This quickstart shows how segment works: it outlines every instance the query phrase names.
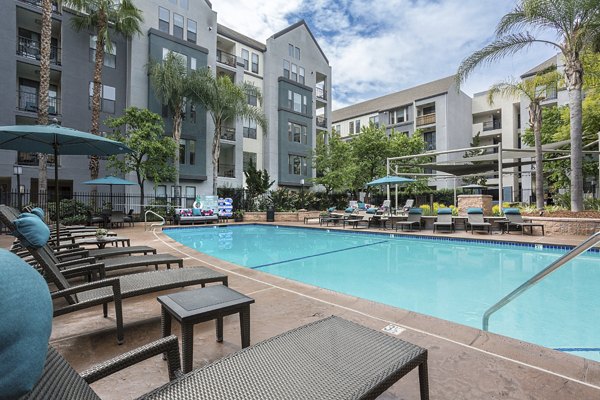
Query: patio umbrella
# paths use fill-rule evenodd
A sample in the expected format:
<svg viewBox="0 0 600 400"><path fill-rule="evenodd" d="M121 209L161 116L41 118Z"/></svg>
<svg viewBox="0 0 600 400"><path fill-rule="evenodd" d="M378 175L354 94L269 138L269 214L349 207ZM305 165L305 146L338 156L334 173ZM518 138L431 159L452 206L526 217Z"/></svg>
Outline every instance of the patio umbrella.
<svg viewBox="0 0 600 400"><path fill-rule="evenodd" d="M117 177L112 176L105 177L83 182L83 184L88 185L110 185L110 201L112 206L113 185L123 186L128 185L136 185L136 183Z"/></svg>
<svg viewBox="0 0 600 400"><path fill-rule="evenodd" d="M399 176L388 176L390 175L383 177L370 182L366 184L368 186L385 185L406 183L415 182L415 180L410 178L407 178Z"/></svg>
<svg viewBox="0 0 600 400"><path fill-rule="evenodd" d="M49 125L24 125L0 126L0 149L16 150L26 152L33 152L53 154L57 162L59 155L92 155L105 156L126 153L133 151L122 143L104 138L99 136L54 124ZM56 224L57 242L60 231L59 224L59 216L58 169L58 162L55 163L55 180Z"/></svg>

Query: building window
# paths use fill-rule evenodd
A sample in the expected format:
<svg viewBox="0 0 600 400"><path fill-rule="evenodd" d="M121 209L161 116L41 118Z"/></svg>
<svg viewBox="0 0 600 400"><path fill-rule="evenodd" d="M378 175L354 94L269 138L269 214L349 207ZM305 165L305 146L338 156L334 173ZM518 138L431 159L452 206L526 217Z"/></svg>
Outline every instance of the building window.
<svg viewBox="0 0 600 400"><path fill-rule="evenodd" d="M308 114L307 103L307 96L303 96L303 102L302 111L304 114Z"/></svg>
<svg viewBox="0 0 600 400"><path fill-rule="evenodd" d="M115 112L116 92L116 88L111 86L105 85L101 85L101 111L114 114ZM93 88L93 82L89 82L89 108L91 109L92 104Z"/></svg>
<svg viewBox="0 0 600 400"><path fill-rule="evenodd" d="M375 127L379 127L379 116L377 115L375 116L369 117L369 124L371 124L375 126Z"/></svg>
<svg viewBox="0 0 600 400"><path fill-rule="evenodd" d="M252 53L252 67L251 71L258 74L259 70L259 58L258 54L254 53Z"/></svg>
<svg viewBox="0 0 600 400"><path fill-rule="evenodd" d="M247 103L252 106L257 107L258 103L256 94L250 93L248 93L247 96Z"/></svg>
<svg viewBox="0 0 600 400"><path fill-rule="evenodd" d="M172 186L172 197L177 197L181 195L181 186Z"/></svg>
<svg viewBox="0 0 600 400"><path fill-rule="evenodd" d="M179 144L179 164L181 164L182 165L186 163L186 140L182 139L180 139Z"/></svg>
<svg viewBox="0 0 600 400"><path fill-rule="evenodd" d="M340 134L341 132L341 126L342 125L339 124L335 125L334 129L336 133Z"/></svg>
<svg viewBox="0 0 600 400"><path fill-rule="evenodd" d="M423 138L426 143L426 150L435 150L436 148L436 132L434 131L432 132L426 132L423 134Z"/></svg>
<svg viewBox="0 0 600 400"><path fill-rule="evenodd" d="M300 60L300 49L297 47L295 47L295 58L298 60Z"/></svg>
<svg viewBox="0 0 600 400"><path fill-rule="evenodd" d="M185 194L186 202L186 207L190 208L193 207L196 197L196 187L192 186L186 186Z"/></svg>
<svg viewBox="0 0 600 400"><path fill-rule="evenodd" d="M106 44L105 45L104 62L104 66L112 68L116 68L116 44L113 42L111 42L110 50ZM93 35L90 35L90 41L89 58L90 62L95 62L97 40L97 36Z"/></svg>
<svg viewBox="0 0 600 400"><path fill-rule="evenodd" d="M255 120L245 119L243 121L243 137L245 138L256 139L257 137L257 124Z"/></svg>
<svg viewBox="0 0 600 400"><path fill-rule="evenodd" d="M349 123L349 134L353 134L354 132L354 123L355 122L351 121Z"/></svg>
<svg viewBox="0 0 600 400"><path fill-rule="evenodd" d="M167 9L159 6L159 30L166 33L170 33L170 26L169 28L170 20L170 11Z"/></svg>
<svg viewBox="0 0 600 400"><path fill-rule="evenodd" d="M195 165L196 142L195 140L194 140L187 140L188 144L189 158L189 165Z"/></svg>
<svg viewBox="0 0 600 400"><path fill-rule="evenodd" d="M299 67L298 82L302 84L305 84L305 69L303 67Z"/></svg>
<svg viewBox="0 0 600 400"><path fill-rule="evenodd" d="M173 36L174 36L180 39L183 39L184 27L184 17L181 15L174 13L173 14Z"/></svg>
<svg viewBox="0 0 600 400"><path fill-rule="evenodd" d="M301 100L302 102L302 97L301 95L297 93L293 93L293 110L300 113L301 111L302 113L302 105Z"/></svg>
<svg viewBox="0 0 600 400"><path fill-rule="evenodd" d="M303 125L295 124L297 123L288 122L288 139L290 142L294 142L303 144L307 144L307 127Z"/></svg>
<svg viewBox="0 0 600 400"><path fill-rule="evenodd" d="M196 112L196 105L193 103L191 103L190 108L190 118L191 122L195 124L196 122L197 113Z"/></svg>
<svg viewBox="0 0 600 400"><path fill-rule="evenodd" d="M190 57L190 69L192 70L196 70L197 68L197 59L193 57Z"/></svg>
<svg viewBox="0 0 600 400"><path fill-rule="evenodd" d="M187 67L188 63L188 59L187 55L170 50L166 48L163 48L163 56L162 58L164 61L169 53L173 53L176 56L181 59L185 66Z"/></svg>
<svg viewBox="0 0 600 400"><path fill-rule="evenodd" d="M291 66L291 80L296 81L297 81L297 65L292 63Z"/></svg>
<svg viewBox="0 0 600 400"><path fill-rule="evenodd" d="M245 49L242 49L242 58L244 65L244 70L248 71L249 69L249 51Z"/></svg>
<svg viewBox="0 0 600 400"><path fill-rule="evenodd" d="M166 198L167 196L167 189L166 185L157 185L155 195L155 197L160 198Z"/></svg>
<svg viewBox="0 0 600 400"><path fill-rule="evenodd" d="M248 171L251 162L254 167L257 167L257 154L255 153L247 152L243 152L243 171L246 172Z"/></svg>
<svg viewBox="0 0 600 400"><path fill-rule="evenodd" d="M290 175L302 175L307 176L307 161L306 157L297 155L291 155L291 153L288 157L288 171Z"/></svg>
<svg viewBox="0 0 600 400"><path fill-rule="evenodd" d="M288 53L289 57L293 58L294 56L294 46L291 44L289 44L288 47Z"/></svg>
<svg viewBox="0 0 600 400"><path fill-rule="evenodd" d="M290 77L290 62L286 60L283 60L283 75L284 77L289 79Z"/></svg>
<svg viewBox="0 0 600 400"><path fill-rule="evenodd" d="M189 42L196 43L197 37L197 25L196 21L189 19L188 18L187 25L187 41Z"/></svg>
<svg viewBox="0 0 600 400"><path fill-rule="evenodd" d="M356 134L360 133L360 120L356 120L355 123L355 132Z"/></svg>

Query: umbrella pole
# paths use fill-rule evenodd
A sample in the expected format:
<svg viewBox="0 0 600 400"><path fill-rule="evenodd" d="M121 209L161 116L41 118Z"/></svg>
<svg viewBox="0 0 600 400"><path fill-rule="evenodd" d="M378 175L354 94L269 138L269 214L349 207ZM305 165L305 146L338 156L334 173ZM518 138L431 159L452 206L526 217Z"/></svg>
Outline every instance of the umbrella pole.
<svg viewBox="0 0 600 400"><path fill-rule="evenodd" d="M60 213L59 191L58 174L58 145L55 137L55 142L53 143L54 153L54 158L55 192L55 196L56 218L56 240L57 248L60 244L60 225L59 227Z"/></svg>

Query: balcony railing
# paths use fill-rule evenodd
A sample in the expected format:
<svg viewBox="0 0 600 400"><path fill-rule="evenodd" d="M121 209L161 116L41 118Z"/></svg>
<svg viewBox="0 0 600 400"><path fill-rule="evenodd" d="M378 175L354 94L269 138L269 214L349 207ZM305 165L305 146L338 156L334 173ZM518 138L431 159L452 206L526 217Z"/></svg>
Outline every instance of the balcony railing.
<svg viewBox="0 0 600 400"><path fill-rule="evenodd" d="M435 124L436 120L436 114L434 113L420 116L419 115L416 119L416 125L419 126L434 124Z"/></svg>
<svg viewBox="0 0 600 400"><path fill-rule="evenodd" d="M323 128L327 128L327 118L326 118L323 116L317 116L316 119L316 125L319 127Z"/></svg>
<svg viewBox="0 0 600 400"><path fill-rule="evenodd" d="M324 89L320 87L316 87L315 89L315 93L316 97L320 99L327 100L327 91Z"/></svg>
<svg viewBox="0 0 600 400"><path fill-rule="evenodd" d="M222 140L235 141L235 137L236 129L232 127L223 127L222 130L220 137Z"/></svg>
<svg viewBox="0 0 600 400"><path fill-rule="evenodd" d="M24 3L32 5L37 7L42 8L42 0L18 0ZM58 6L58 2L54 1L52 1L52 12L60 14L60 11Z"/></svg>
<svg viewBox="0 0 600 400"><path fill-rule="evenodd" d="M216 56L217 54L217 61L223 64L225 64L234 67L236 66L237 57L234 55L217 49Z"/></svg>
<svg viewBox="0 0 600 400"><path fill-rule="evenodd" d="M38 94L29 92L21 91L17 91L18 96L18 100L17 109L21 111L25 111L30 112L37 113L39 101ZM61 115L60 99L53 97L48 97L48 111L49 115Z"/></svg>
<svg viewBox="0 0 600 400"><path fill-rule="evenodd" d="M20 56L38 60L40 60L41 50L41 42L19 36L17 39L17 45L16 54ZM61 52L59 47L51 44L50 49L50 64L61 65Z"/></svg>
<svg viewBox="0 0 600 400"><path fill-rule="evenodd" d="M489 121L483 122L483 131L489 131L499 129L501 129L501 122L500 120L496 120L494 121Z"/></svg>
<svg viewBox="0 0 600 400"><path fill-rule="evenodd" d="M225 164L219 163L218 168L218 176L220 177L235 178L235 165L233 164Z"/></svg>

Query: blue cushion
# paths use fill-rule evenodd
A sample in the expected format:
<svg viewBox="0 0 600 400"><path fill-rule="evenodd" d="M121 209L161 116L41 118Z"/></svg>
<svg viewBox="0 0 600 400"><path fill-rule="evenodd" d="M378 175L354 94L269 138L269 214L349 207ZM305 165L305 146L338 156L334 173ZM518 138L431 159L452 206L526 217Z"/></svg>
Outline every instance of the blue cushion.
<svg viewBox="0 0 600 400"><path fill-rule="evenodd" d="M347 213L351 213L354 212L354 208L350 207L346 208L345 212Z"/></svg>
<svg viewBox="0 0 600 400"><path fill-rule="evenodd" d="M33 214L29 213L23 213L15 220L13 222L15 230L12 234L21 240L21 241L25 247L30 247L39 248L45 245L49 239L50 233L48 226L39 218Z"/></svg>
<svg viewBox="0 0 600 400"><path fill-rule="evenodd" d="M438 215L445 215L452 214L452 210L449 208L439 208L437 212Z"/></svg>
<svg viewBox="0 0 600 400"><path fill-rule="evenodd" d="M369 214L376 214L377 210L376 208L370 208L366 210L366 213Z"/></svg>
<svg viewBox="0 0 600 400"><path fill-rule="evenodd" d="M31 390L42 374L45 362L52 325L52 304L48 286L40 274L21 259L7 250L0 249L0 314L2 318L0 329L0 398L17 398Z"/></svg>
<svg viewBox="0 0 600 400"><path fill-rule="evenodd" d="M201 216L202 214L202 210L198 208L193 208L192 211L192 215L195 216Z"/></svg>
<svg viewBox="0 0 600 400"><path fill-rule="evenodd" d="M408 212L410 214L421 214L423 213L423 209L419 208L410 208Z"/></svg>
<svg viewBox="0 0 600 400"><path fill-rule="evenodd" d="M37 207L33 209L32 208L31 213L37 216L41 219L43 220L45 215L45 214L42 208Z"/></svg>
<svg viewBox="0 0 600 400"><path fill-rule="evenodd" d="M515 215L520 215L520 210L517 208L506 208L502 211L504 211L504 214Z"/></svg>
<svg viewBox="0 0 600 400"><path fill-rule="evenodd" d="M483 214L483 212L482 208L468 208L467 210L467 214Z"/></svg>
<svg viewBox="0 0 600 400"><path fill-rule="evenodd" d="M327 209L328 213L329 211L330 213L335 211L336 209L335 207L331 207Z"/></svg>

